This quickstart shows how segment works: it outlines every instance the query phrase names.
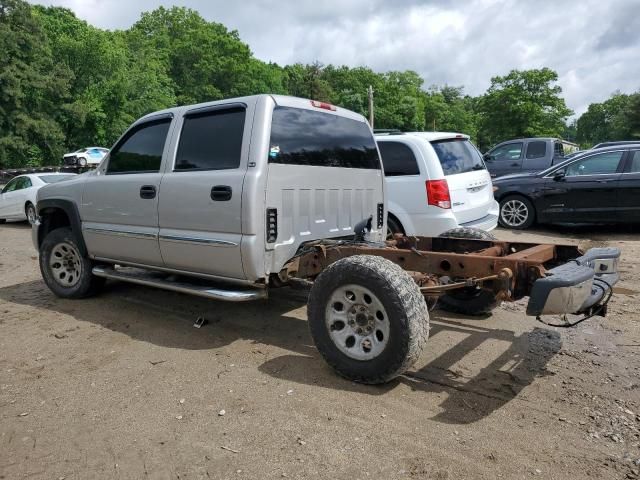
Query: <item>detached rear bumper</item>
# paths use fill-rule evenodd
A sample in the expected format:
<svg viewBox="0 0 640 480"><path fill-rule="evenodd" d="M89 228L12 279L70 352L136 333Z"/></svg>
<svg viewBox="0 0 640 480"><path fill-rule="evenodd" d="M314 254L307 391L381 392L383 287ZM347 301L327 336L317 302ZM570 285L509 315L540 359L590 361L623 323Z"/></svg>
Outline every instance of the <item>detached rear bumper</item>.
<svg viewBox="0 0 640 480"><path fill-rule="evenodd" d="M589 250L582 256L565 264L547 271L547 276L536 281L532 288L527 309L527 315L536 316L546 315L591 313L607 299L613 287L620 278L617 270L620 254L620 250L616 248L594 248Z"/></svg>

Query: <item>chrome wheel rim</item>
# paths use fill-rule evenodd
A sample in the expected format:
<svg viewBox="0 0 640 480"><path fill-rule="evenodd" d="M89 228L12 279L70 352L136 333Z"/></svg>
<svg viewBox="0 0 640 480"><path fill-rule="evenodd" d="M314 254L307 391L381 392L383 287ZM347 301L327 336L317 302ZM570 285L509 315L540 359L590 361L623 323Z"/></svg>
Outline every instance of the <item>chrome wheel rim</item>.
<svg viewBox="0 0 640 480"><path fill-rule="evenodd" d="M514 198L504 203L501 210L501 217L505 224L512 227L518 227L523 225L528 220L529 212L527 205L523 202Z"/></svg>
<svg viewBox="0 0 640 480"><path fill-rule="evenodd" d="M74 287L79 282L83 267L81 257L75 246L67 242L63 242L58 244L52 249L49 261L49 266L54 279L58 284L66 288Z"/></svg>
<svg viewBox="0 0 640 480"><path fill-rule="evenodd" d="M36 215L35 208L31 205L30 204L27 208L27 219L30 224L34 224L36 221Z"/></svg>
<svg viewBox="0 0 640 480"><path fill-rule="evenodd" d="M359 285L349 284L337 288L331 295L325 312L326 326L330 337L336 347L345 355L356 360L366 361L377 357L383 352L389 340L390 325L386 311L381 301L368 289Z"/></svg>

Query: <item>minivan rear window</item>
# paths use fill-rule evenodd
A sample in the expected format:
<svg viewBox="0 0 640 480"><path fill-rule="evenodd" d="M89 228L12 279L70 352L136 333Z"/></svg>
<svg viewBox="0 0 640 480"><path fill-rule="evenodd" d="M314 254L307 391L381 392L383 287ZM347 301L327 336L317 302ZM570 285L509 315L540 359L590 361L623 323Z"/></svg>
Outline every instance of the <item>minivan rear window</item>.
<svg viewBox="0 0 640 480"><path fill-rule="evenodd" d="M370 169L381 170L380 162L372 132L366 123L333 114L289 107L276 107L273 112L269 156L269 162L279 164Z"/></svg>
<svg viewBox="0 0 640 480"><path fill-rule="evenodd" d="M479 153L471 143L465 139L446 139L431 142L440 162L445 176L463 173L476 170L487 170Z"/></svg>

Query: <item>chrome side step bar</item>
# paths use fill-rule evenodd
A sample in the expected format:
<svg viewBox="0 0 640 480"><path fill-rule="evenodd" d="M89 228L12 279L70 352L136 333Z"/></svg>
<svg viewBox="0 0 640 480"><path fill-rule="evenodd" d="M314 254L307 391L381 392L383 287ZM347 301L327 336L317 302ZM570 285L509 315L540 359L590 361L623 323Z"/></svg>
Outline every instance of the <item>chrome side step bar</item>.
<svg viewBox="0 0 640 480"><path fill-rule="evenodd" d="M156 272L127 267L119 268L97 266L92 269L93 275L100 277L168 290L202 297L217 300L233 302L241 302L264 299L267 299L267 289L262 289L229 290L217 288L206 285L170 281L166 279L166 274L160 274Z"/></svg>

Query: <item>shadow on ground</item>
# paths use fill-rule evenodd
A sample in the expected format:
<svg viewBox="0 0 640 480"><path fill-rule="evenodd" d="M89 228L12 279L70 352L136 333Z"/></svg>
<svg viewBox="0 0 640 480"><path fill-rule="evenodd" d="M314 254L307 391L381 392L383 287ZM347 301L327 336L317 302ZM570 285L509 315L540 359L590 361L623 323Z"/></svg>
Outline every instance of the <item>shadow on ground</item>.
<svg viewBox="0 0 640 480"><path fill-rule="evenodd" d="M382 386L366 386L341 379L328 367L312 344L305 318L305 293L284 289L272 292L271 300L242 304L223 303L124 283L108 283L103 294L95 298L75 301L58 299L51 294L41 280L0 288L0 300L45 309L74 317L78 322L87 322L127 335L133 339L168 348L185 349L218 349L241 339L246 339L257 345L262 344L274 346L289 352L266 361L258 367L260 371L278 379L342 391L346 390L368 395L383 395L402 382L418 392L448 394L440 405L442 410L433 419L445 423L470 423L480 420L513 399L537 377L546 375L546 363L562 347L558 332L539 328L519 336L509 330L484 327L482 320L464 322L463 317L454 318L435 315L432 319L431 344L438 345L442 353L418 370L412 371L395 381ZM472 375L453 367L486 343L497 341L508 346ZM191 328L195 318L202 315L208 319L209 324L201 329ZM462 340L449 342L450 334L457 334Z"/></svg>

